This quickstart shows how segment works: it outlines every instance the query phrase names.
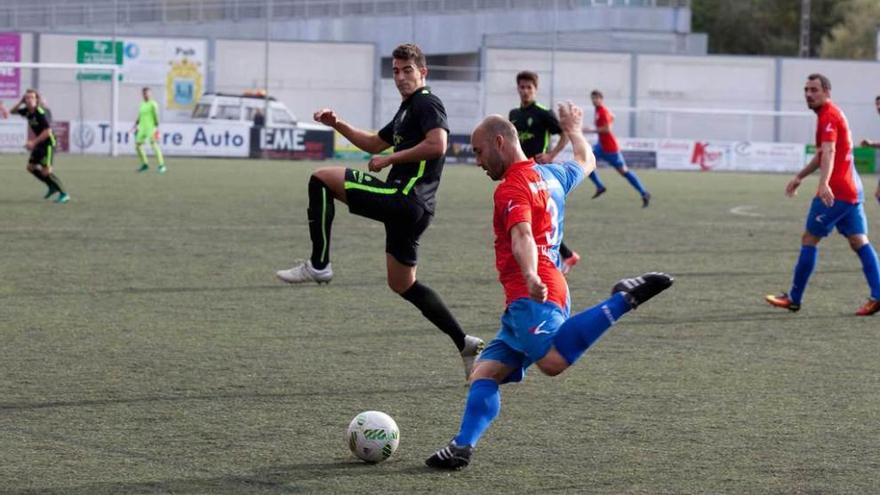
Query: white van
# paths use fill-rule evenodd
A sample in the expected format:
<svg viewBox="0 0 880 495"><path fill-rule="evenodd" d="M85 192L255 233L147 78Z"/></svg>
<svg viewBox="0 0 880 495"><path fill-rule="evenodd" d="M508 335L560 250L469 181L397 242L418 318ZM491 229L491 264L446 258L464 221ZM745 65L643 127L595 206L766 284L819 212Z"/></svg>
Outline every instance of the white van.
<svg viewBox="0 0 880 495"><path fill-rule="evenodd" d="M226 123L235 122L246 123L252 125L257 112L266 113L267 97L261 95L217 93L205 93L199 100L192 113L193 121ZM278 101L273 97L268 97L268 115L265 115L265 127L293 127L306 129L327 130L328 128L320 124L307 122L297 122L296 118L289 110L283 102Z"/></svg>

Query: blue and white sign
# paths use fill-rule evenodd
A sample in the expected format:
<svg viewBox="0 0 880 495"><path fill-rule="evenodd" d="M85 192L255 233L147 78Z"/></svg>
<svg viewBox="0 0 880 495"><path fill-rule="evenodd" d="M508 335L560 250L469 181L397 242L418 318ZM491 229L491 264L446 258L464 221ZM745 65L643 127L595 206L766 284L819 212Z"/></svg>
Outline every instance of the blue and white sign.
<svg viewBox="0 0 880 495"><path fill-rule="evenodd" d="M250 152L250 127L248 123L234 124L163 123L160 127L160 145L165 156L248 157ZM70 153L103 154L109 153L111 140L114 136L107 121L71 121ZM119 122L115 137L118 151L123 154L135 155L134 136L130 131L134 122Z"/></svg>

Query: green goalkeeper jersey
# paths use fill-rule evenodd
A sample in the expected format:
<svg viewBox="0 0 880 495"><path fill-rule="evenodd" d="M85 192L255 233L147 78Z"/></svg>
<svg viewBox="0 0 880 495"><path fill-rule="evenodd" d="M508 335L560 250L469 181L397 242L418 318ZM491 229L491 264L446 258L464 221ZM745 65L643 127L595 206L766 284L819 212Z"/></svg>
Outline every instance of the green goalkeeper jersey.
<svg viewBox="0 0 880 495"><path fill-rule="evenodd" d="M137 126L141 129L153 129L157 128L159 124L158 111L158 106L155 100L150 100L142 102L139 109L138 120Z"/></svg>

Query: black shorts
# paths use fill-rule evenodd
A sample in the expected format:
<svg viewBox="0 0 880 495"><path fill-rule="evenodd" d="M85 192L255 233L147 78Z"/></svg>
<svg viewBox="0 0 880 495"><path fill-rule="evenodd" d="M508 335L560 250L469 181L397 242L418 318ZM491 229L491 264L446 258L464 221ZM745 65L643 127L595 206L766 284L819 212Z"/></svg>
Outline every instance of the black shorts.
<svg viewBox="0 0 880 495"><path fill-rule="evenodd" d="M29 164L38 164L47 167L52 166L54 156L54 147L51 145L42 145L34 148L31 152L29 160Z"/></svg>
<svg viewBox="0 0 880 495"><path fill-rule="evenodd" d="M345 172L345 189L349 211L354 214L382 222L386 232L386 252L404 265L413 266L417 265L417 250L420 237L430 224L433 215L411 197L403 195L399 188L387 184L375 176L356 170L347 168Z"/></svg>

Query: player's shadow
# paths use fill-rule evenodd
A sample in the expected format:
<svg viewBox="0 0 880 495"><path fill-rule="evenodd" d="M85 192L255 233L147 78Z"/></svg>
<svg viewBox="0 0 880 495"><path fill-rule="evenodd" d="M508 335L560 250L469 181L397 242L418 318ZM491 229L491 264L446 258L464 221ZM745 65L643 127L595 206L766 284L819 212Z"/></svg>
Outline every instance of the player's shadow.
<svg viewBox="0 0 880 495"><path fill-rule="evenodd" d="M163 294L186 293L215 293L246 291L271 291L284 290L286 286L278 284L265 284L261 285L210 287L129 287L102 289L91 289L87 288L72 290L45 290L21 291L4 294L0 294L0 299L6 298L23 297L34 296L32 297L79 295L122 294Z"/></svg>
<svg viewBox="0 0 880 495"><path fill-rule="evenodd" d="M13 495L76 495L155 494L159 493L231 495L252 494L296 494L313 492L322 481L345 477L353 479L350 490L337 489L353 493L362 493L364 486L358 481L363 478L386 478L391 474L436 474L427 467L393 459L378 465L371 465L352 459L318 463L305 463L266 467L248 475L177 479L148 482L101 482L55 488L33 488L4 492Z"/></svg>

